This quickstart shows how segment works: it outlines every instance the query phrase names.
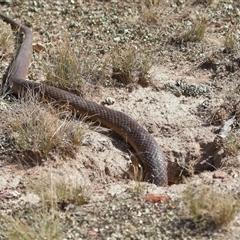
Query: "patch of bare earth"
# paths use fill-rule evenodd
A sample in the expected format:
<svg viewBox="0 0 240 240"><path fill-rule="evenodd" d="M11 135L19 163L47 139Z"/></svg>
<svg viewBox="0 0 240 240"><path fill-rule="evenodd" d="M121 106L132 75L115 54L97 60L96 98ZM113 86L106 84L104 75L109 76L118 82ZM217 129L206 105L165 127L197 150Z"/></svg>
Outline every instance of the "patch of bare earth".
<svg viewBox="0 0 240 240"><path fill-rule="evenodd" d="M35 81L46 80L48 71L53 67L51 60L52 55L66 45L71 46L78 62L81 82L76 84L83 88L83 96L102 105L107 97L115 98L115 103L106 107L121 111L129 115L150 132L161 148L168 163L169 187L161 187L138 181L138 177L129 174L133 152L130 146L110 130L102 128L97 123L84 125L85 132L81 147L77 147L74 155L66 155L56 150L33 166L16 161L16 152L8 135L9 123L8 114L18 106L22 108L21 102L12 102L2 98L0 108L0 190L1 216L0 239L174 239L239 239L240 234L239 195L240 158L239 151L239 84L240 66L238 41L240 5L235 1L181 1L175 0L147 1L50 1L15 1L11 4L2 3L1 11L30 26L34 33L34 51L28 78ZM137 64L145 58L151 62L148 72L150 84L146 87L140 86L135 79L127 85L113 79L112 61L117 55L116 48L123 49L129 45L143 55L136 55ZM57 183L69 189L73 189L72 184L83 191L76 195L84 195L84 201L80 203L66 190L64 194L56 192L60 187ZM1 75L5 74L12 48L8 52L0 46ZM193 35L192 30L195 23L204 20L204 36ZM229 205L224 205L221 197L214 199L212 191L220 192L227 199L231 196ZM195 189L198 196L208 188L208 198L197 198L191 195ZM233 122L230 126L230 130L224 130L225 138L220 134L229 119L234 118ZM188 203L203 201L212 206L212 210L203 205L185 204L187 198ZM226 45L226 36L231 33L236 44ZM4 23L0 22L0 29L6 28L13 41L12 30ZM76 118L68 119L75 124ZM40 104L40 109L45 107Z"/></svg>

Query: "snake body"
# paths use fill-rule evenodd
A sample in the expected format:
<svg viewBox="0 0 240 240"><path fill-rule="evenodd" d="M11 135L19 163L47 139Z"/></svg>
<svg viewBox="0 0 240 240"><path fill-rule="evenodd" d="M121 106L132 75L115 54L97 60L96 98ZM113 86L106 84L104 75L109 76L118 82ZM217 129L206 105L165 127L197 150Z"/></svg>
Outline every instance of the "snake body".
<svg viewBox="0 0 240 240"><path fill-rule="evenodd" d="M15 27L19 28L19 31L24 33L25 37L16 57L11 66L11 71L8 76L8 83L12 91L21 95L30 89L39 94L44 98L50 99L60 103L67 103L76 114L82 114L92 121L99 121L101 125L114 131L130 144L136 152L137 156L140 160L144 167L144 170L147 174L147 181L161 186L165 186L168 184L167 173L167 167L162 153L156 141L149 133L130 117L122 112L110 109L106 107L90 101L78 96L58 88L26 80L32 54L32 31L27 27L17 22L16 21L0 12L0 16L1 18Z"/></svg>

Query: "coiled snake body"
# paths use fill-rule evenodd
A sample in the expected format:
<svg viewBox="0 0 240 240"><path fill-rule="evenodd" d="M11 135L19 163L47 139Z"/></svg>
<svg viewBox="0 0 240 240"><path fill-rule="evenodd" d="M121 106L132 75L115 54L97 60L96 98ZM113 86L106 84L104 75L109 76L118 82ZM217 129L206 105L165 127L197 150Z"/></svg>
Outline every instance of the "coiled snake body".
<svg viewBox="0 0 240 240"><path fill-rule="evenodd" d="M132 146L136 152L137 156L140 160L144 167L144 171L147 172L147 181L148 181L157 185L163 186L167 185L167 167L161 151L156 141L149 133L130 117L119 111L113 110L106 107L90 101L68 92L55 87L26 80L26 78L32 54L32 31L27 27L18 23L16 21L0 12L0 17L17 28L26 35L18 53L11 66L11 71L8 76L8 84L11 90L16 93L21 95L30 89L39 94L44 98L51 99L60 103L66 103L78 114L83 114L89 119L100 122L104 126L112 130L118 134Z"/></svg>

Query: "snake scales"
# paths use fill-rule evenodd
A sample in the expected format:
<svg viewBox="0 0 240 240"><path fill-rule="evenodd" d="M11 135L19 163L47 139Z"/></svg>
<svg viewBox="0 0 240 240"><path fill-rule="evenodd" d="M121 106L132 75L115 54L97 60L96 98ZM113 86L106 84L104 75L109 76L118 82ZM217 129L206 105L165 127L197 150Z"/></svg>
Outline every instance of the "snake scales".
<svg viewBox="0 0 240 240"><path fill-rule="evenodd" d="M131 145L136 152L138 157L143 165L144 166L144 170L147 174L147 181L162 186L167 185L167 167L161 151L154 138L149 133L130 117L119 111L113 110L106 107L82 98L78 96L58 88L26 80L32 54L32 31L27 27L17 22L16 21L0 12L0 16L1 18L15 27L25 34L24 40L19 50L17 55L13 61L11 66L11 70L8 74L7 83L10 88L13 92L21 95L30 89L31 90L39 94L44 98L50 99L62 103L66 103L78 114L82 114L86 115L88 119L95 121L99 121L101 125L110 129L111 129L119 135Z"/></svg>

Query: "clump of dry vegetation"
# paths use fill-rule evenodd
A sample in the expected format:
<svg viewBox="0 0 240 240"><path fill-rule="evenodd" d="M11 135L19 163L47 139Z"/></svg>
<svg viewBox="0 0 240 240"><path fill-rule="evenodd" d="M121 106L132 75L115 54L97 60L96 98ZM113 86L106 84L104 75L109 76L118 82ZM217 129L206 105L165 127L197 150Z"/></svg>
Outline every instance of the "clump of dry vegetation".
<svg viewBox="0 0 240 240"><path fill-rule="evenodd" d="M74 120L70 113L63 110L57 110L51 104L47 104L44 106L36 101L32 96L31 99L17 106L17 104L12 105L12 109L5 112L8 116L8 124L9 140L15 150L15 155L18 160L35 165L41 163L41 161L49 156L53 153L57 154L74 156L78 146L80 146L85 132L84 128L79 121Z"/></svg>
<svg viewBox="0 0 240 240"><path fill-rule="evenodd" d="M5 23L1 20L0 21L0 53L1 59L7 56L4 54L10 54L13 50L14 45L14 41L12 31L10 25L9 25Z"/></svg>
<svg viewBox="0 0 240 240"><path fill-rule="evenodd" d="M26 183L30 192L32 192L39 197L39 203L34 204L26 203L24 207L25 210L13 210L10 216L2 214L0 218L4 219L4 223L0 228L6 235L10 239L59 239L64 236L67 225L62 222L61 211L65 211L69 204L73 204L77 206L87 203L87 201L90 191L87 192L85 187L80 185L76 182L66 179L58 181L50 176L45 177L41 177L41 181L28 179ZM28 215L27 219L25 215Z"/></svg>
<svg viewBox="0 0 240 240"><path fill-rule="evenodd" d="M47 84L58 87L65 90L69 91L78 95L84 95L85 90L87 93L90 89L86 89L87 85L91 84L95 85L109 79L109 64L107 60L103 58L99 58L96 53L92 52L91 48L84 44L72 44L69 39L66 37L60 42L60 46L56 48L49 50L50 51L48 62L45 67L46 71L46 80Z"/></svg>
<svg viewBox="0 0 240 240"><path fill-rule="evenodd" d="M79 206L88 202L89 197L91 193L90 189L85 186L77 181L77 179L73 179L65 176L61 179L54 178L50 173L49 175L41 177L41 181L40 183L36 180L29 179L27 184L32 192L36 194L40 197L40 200L43 205L48 205L52 209L56 210L65 211L67 206L70 204L75 204L73 205Z"/></svg>
<svg viewBox="0 0 240 240"><path fill-rule="evenodd" d="M159 20L158 16L159 12L159 5L160 7L163 2L162 0L145 0L143 4L142 2L142 17L143 21L147 23L148 24L157 24Z"/></svg>
<svg viewBox="0 0 240 240"><path fill-rule="evenodd" d="M214 1L215 0L195 0L195 2L193 3L198 4L211 5Z"/></svg>
<svg viewBox="0 0 240 240"><path fill-rule="evenodd" d="M147 7L149 8L153 6L157 6L161 4L163 1L164 0L142 0L142 4L143 4Z"/></svg>
<svg viewBox="0 0 240 240"><path fill-rule="evenodd" d="M238 123L240 115L239 89L239 85L236 89L232 90L226 91L225 96L223 103L219 106L215 108L211 108L209 112L209 122L214 125L219 126L218 136L216 137L215 141L217 148L223 150L226 156L235 156L239 152L240 146L239 142L240 138L239 131L239 125Z"/></svg>
<svg viewBox="0 0 240 240"><path fill-rule="evenodd" d="M60 224L60 217L53 212L48 210L46 206L41 208L36 208L38 207L32 205L26 204L24 207L25 211L23 210L22 212L16 213L16 216L9 216L1 215L1 218L4 219L4 224L2 224L1 229L2 233L4 233L7 238L13 240L21 240L44 239L51 239L56 240L60 238L62 234L63 228L62 224ZM31 220L30 222L24 218L26 214Z"/></svg>
<svg viewBox="0 0 240 240"><path fill-rule="evenodd" d="M181 38L184 42L198 42L202 40L204 36L206 28L206 19L203 19L193 23L190 30L184 34Z"/></svg>
<svg viewBox="0 0 240 240"><path fill-rule="evenodd" d="M224 42L225 52L230 53L232 53L235 49L236 51L237 44L237 40L235 36L233 35L235 34L230 33L226 35Z"/></svg>
<svg viewBox="0 0 240 240"><path fill-rule="evenodd" d="M143 86L147 86L149 82L148 76L148 72L150 68L151 64L149 58L145 55L140 53L140 51L137 46L132 45L130 44L131 45L120 46L122 47L117 47L112 53L112 73L113 71L112 78L115 79L125 85L136 82Z"/></svg>
<svg viewBox="0 0 240 240"><path fill-rule="evenodd" d="M144 172L143 167L139 166L137 162L133 164L132 164L130 169L129 172L130 178L131 178L136 182L135 186L131 189L130 190L131 195L134 197L143 195L144 191L142 186L141 183L143 181L147 179L147 177L145 173Z"/></svg>
<svg viewBox="0 0 240 240"><path fill-rule="evenodd" d="M135 46L130 43L115 47L105 58L100 58L89 49L82 46L73 46L69 48L69 43L65 40L58 49L52 51L52 53L46 66L46 82L50 85L52 85L79 95L83 95L85 91L90 92L87 88L89 84L102 84L105 86L115 85L116 79L120 84L125 85L138 82L141 86L147 86L149 82L148 72L151 66L150 60L146 54L136 46Z"/></svg>
<svg viewBox="0 0 240 240"><path fill-rule="evenodd" d="M59 209L65 210L66 208L69 204L73 204L77 206L79 206L87 203L91 192L89 188L88 189L84 186L82 186L75 181L74 181L67 179L63 179L52 184L53 186L52 188L55 193L56 197L56 202ZM50 195L49 200L50 201L52 201L53 196Z"/></svg>
<svg viewBox="0 0 240 240"><path fill-rule="evenodd" d="M196 187L188 187L186 191L184 192L182 201L183 200L185 207L185 209L190 216L197 222L202 222L207 221L205 222L209 223L213 222L216 226L220 226L224 224L228 223L232 220L239 209L239 205L237 204L237 200L229 194L225 194L217 191L209 187L203 186Z"/></svg>
<svg viewBox="0 0 240 240"><path fill-rule="evenodd" d="M75 89L77 95L81 93L82 84L82 80L80 74L80 62L77 57L75 52L74 52L73 48L68 46L67 43L64 43L50 55L49 63L46 67L46 80L47 84L61 88L66 90Z"/></svg>
<svg viewBox="0 0 240 240"><path fill-rule="evenodd" d="M236 155L240 148L240 142L239 144L240 138L239 133L230 132L227 137L222 139L221 140L219 143L220 146L224 151L226 155Z"/></svg>

